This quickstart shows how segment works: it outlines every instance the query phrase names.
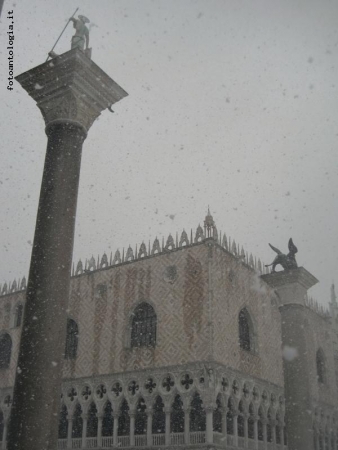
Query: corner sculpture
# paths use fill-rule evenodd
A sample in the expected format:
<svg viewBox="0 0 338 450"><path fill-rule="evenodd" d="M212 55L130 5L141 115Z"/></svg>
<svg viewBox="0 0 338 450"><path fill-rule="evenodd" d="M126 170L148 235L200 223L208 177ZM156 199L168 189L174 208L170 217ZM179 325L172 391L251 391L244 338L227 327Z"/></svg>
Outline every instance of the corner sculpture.
<svg viewBox="0 0 338 450"><path fill-rule="evenodd" d="M273 266L272 267L272 273L276 272L275 268L278 264L282 266L284 270L288 270L297 268L298 266L295 257L295 255L298 251L297 247L293 244L292 238L290 238L288 244L289 252L287 255L283 254L280 250L273 246L269 243L269 245L272 249L274 251L278 254L277 255L272 263L273 264L265 265L265 267Z"/></svg>

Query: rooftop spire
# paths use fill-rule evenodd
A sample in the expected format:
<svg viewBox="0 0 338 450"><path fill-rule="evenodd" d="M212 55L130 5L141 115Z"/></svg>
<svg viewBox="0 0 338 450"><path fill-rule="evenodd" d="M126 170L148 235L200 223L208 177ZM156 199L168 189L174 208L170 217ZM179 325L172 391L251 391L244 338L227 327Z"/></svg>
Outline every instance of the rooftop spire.
<svg viewBox="0 0 338 450"><path fill-rule="evenodd" d="M208 211L204 221L204 233L205 237L213 237L215 236L216 226L213 218L210 212L210 209L208 204Z"/></svg>

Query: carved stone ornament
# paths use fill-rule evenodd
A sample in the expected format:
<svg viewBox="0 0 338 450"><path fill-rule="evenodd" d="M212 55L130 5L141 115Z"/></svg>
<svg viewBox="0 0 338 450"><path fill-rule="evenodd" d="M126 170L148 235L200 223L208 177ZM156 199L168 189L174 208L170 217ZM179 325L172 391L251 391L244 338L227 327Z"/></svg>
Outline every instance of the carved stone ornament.
<svg viewBox="0 0 338 450"><path fill-rule="evenodd" d="M78 124L88 131L94 121L102 111L110 107L128 94L78 48L75 48L16 77L16 79L28 93L37 103L47 126L54 121L69 121Z"/></svg>

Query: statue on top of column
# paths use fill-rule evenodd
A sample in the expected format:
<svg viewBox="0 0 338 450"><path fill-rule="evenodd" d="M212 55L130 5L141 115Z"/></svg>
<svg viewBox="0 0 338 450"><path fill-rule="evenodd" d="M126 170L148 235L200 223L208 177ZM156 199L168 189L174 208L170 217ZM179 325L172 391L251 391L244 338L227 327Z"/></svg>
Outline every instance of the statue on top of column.
<svg viewBox="0 0 338 450"><path fill-rule="evenodd" d="M89 43L89 30L85 24L90 22L88 18L82 15L78 15L78 19L72 17L71 19L69 20L73 22L73 27L74 27L76 31L74 36L72 38L71 45L71 49L78 48L82 50L83 52L85 49L85 43L86 45L86 50L88 49Z"/></svg>
<svg viewBox="0 0 338 450"><path fill-rule="evenodd" d="M283 254L280 250L270 244L269 245L273 251L274 250L277 254L277 255L271 265L267 265L264 267L272 266L272 272L275 272L275 269L276 265L280 264L283 268L284 270L288 270L297 268L298 266L296 260L295 255L298 251L297 247L293 244L292 238L290 238L288 244L289 252L287 255Z"/></svg>

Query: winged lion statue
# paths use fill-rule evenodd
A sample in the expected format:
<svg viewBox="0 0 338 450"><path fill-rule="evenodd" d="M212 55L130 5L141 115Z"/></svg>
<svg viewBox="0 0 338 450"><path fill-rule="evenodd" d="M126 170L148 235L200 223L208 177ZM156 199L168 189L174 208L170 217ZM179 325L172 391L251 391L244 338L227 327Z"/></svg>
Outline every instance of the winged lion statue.
<svg viewBox="0 0 338 450"><path fill-rule="evenodd" d="M272 272L276 272L275 268L278 264L282 266L284 270L288 270L293 269L298 267L296 260L295 255L298 251L297 247L293 244L292 238L290 238L288 244L289 253L287 255L283 254L280 250L273 246L269 243L269 245L273 251L274 251L278 254L277 255L274 260L271 264L264 266L267 267L272 266Z"/></svg>

